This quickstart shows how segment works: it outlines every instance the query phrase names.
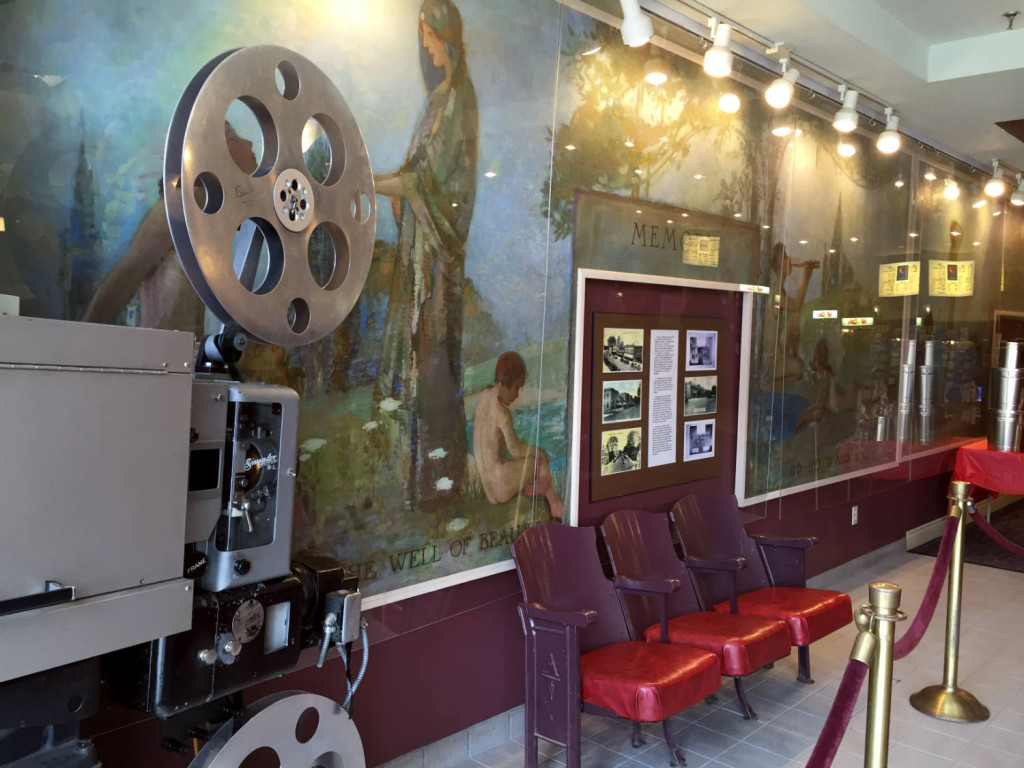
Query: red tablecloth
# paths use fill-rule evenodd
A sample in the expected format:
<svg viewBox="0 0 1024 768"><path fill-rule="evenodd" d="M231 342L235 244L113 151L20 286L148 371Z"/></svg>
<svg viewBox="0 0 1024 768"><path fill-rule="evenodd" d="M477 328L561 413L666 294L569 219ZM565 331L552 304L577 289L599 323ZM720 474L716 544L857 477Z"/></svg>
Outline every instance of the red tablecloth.
<svg viewBox="0 0 1024 768"><path fill-rule="evenodd" d="M957 455L952 479L969 482L973 487L999 493L1024 495L1024 453L998 451L989 449L987 439L981 439L960 448Z"/></svg>

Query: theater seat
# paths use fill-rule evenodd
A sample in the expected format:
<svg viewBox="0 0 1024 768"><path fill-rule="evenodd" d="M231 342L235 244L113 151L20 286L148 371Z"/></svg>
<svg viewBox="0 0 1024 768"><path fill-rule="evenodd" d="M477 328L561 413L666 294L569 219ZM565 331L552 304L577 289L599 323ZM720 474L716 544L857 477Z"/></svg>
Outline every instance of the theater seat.
<svg viewBox="0 0 1024 768"><path fill-rule="evenodd" d="M632 593L623 596L633 633L650 642L666 642L700 648L714 653L719 660L722 673L733 678L743 717L749 719L756 716L745 694L742 677L788 655L790 651L789 635L783 620L702 610L687 569L675 551L667 515L631 510L621 510L611 514L602 522L601 529L616 576L631 580L660 579L678 582L679 588L668 593L644 595ZM663 629L660 617L663 613L668 619Z"/></svg>
<svg viewBox="0 0 1024 768"><path fill-rule="evenodd" d="M770 587L742 594L737 596L737 610L739 614L783 620L788 628L790 643L795 646L805 646L841 627L846 626L852 619L850 597L844 593L810 588ZM715 611L730 615L730 604L727 600L713 606Z"/></svg>
<svg viewBox="0 0 1024 768"><path fill-rule="evenodd" d="M615 586L604 575L597 552L596 530L589 527L577 528L554 524L530 527L512 545L513 556L524 600L518 608L526 637L525 766L537 768L539 737L565 747L567 768L580 768L580 716L582 711L632 720L635 747L640 745L640 722L661 722L672 766L683 760L681 748L677 747L668 721L671 716L714 693L720 686L720 663L714 654L695 647L647 643L631 638ZM649 591L670 590L679 586L670 582L652 580L625 586Z"/></svg>
<svg viewBox="0 0 1024 768"><path fill-rule="evenodd" d="M815 543L812 537L786 539L766 536L749 536L743 529L735 496L692 495L675 503L671 516L703 603L712 606L716 612L756 616L783 620L788 628L790 643L798 648L798 680L811 684L809 644L849 624L852 620L852 605L848 595L840 592L807 588L803 553Z"/></svg>

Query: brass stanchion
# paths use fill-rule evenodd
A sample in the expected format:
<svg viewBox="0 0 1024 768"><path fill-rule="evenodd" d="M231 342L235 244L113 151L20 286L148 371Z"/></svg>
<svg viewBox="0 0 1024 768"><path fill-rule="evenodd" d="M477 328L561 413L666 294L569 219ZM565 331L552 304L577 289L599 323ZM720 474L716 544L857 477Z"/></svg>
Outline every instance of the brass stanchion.
<svg viewBox="0 0 1024 768"><path fill-rule="evenodd" d="M895 638L895 622L906 619L906 614L900 610L901 588L897 585L885 582L872 582L869 586L869 605L860 607L855 618L858 627L863 630L869 629L877 640L872 650L869 672L868 700L864 762L865 768L883 768L887 767L892 683L893 649Z"/></svg>
<svg viewBox="0 0 1024 768"><path fill-rule="evenodd" d="M958 516L958 520L949 569L947 593L947 612L943 683L927 687L911 695L910 702L915 709L938 719L957 722L976 722L988 719L990 712L975 696L957 686L959 637L962 600L963 552L966 510L970 483L955 480L952 484L953 496L949 514Z"/></svg>

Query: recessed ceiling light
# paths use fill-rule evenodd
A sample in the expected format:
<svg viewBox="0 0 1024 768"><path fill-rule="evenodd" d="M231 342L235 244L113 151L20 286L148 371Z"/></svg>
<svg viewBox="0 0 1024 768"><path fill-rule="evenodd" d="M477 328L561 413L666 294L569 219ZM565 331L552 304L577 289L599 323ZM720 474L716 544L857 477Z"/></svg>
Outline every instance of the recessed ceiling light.
<svg viewBox="0 0 1024 768"><path fill-rule="evenodd" d="M910 232L909 234L908 232L910 238L915 238L919 236L918 233L914 232Z"/></svg>
<svg viewBox="0 0 1024 768"><path fill-rule="evenodd" d="M844 157L852 157L856 152L856 147L851 143L845 140L841 140L838 145L837 152Z"/></svg>
<svg viewBox="0 0 1024 768"><path fill-rule="evenodd" d="M924 178L929 181L933 181L937 179L937 176L934 171L929 167L924 174Z"/></svg>
<svg viewBox="0 0 1024 768"><path fill-rule="evenodd" d="M689 214L684 212L684 213L681 214L682 217L688 217L689 215Z"/></svg>
<svg viewBox="0 0 1024 768"><path fill-rule="evenodd" d="M742 218L742 214L741 212L737 212L733 214L734 219L735 218Z"/></svg>
<svg viewBox="0 0 1024 768"><path fill-rule="evenodd" d="M808 244L808 240L804 239L798 240L799 244L804 245Z"/></svg>
<svg viewBox="0 0 1024 768"><path fill-rule="evenodd" d="M981 245L980 241L975 241L971 244L976 247Z"/></svg>
<svg viewBox="0 0 1024 768"><path fill-rule="evenodd" d="M695 173L693 178L697 180L701 180L704 178L703 174L697 173L696 175Z"/></svg>
<svg viewBox="0 0 1024 768"><path fill-rule="evenodd" d="M987 202L985 198L979 198L972 204L972 208L979 209L985 206Z"/></svg>
<svg viewBox="0 0 1024 768"><path fill-rule="evenodd" d="M666 223L671 224L675 223L674 222L672 219L668 219L667 221L666 219Z"/></svg>
<svg viewBox="0 0 1024 768"><path fill-rule="evenodd" d="M740 109L741 103L739 98L736 94L730 93L725 93L719 98L718 105L720 110L726 113L731 114L736 113Z"/></svg>
<svg viewBox="0 0 1024 768"><path fill-rule="evenodd" d="M959 231L950 229L950 235L953 236L961 236L962 233Z"/></svg>
<svg viewBox="0 0 1024 768"><path fill-rule="evenodd" d="M633 171L638 175L642 175L643 171L641 168L637 168Z"/></svg>
<svg viewBox="0 0 1024 768"><path fill-rule="evenodd" d="M858 242L859 238L855 237L850 237L850 241L853 242Z"/></svg>
<svg viewBox="0 0 1024 768"><path fill-rule="evenodd" d="M762 229L766 229L766 230L771 228L770 225L766 224L764 224L763 226L762 224Z"/></svg>
<svg viewBox="0 0 1024 768"><path fill-rule="evenodd" d="M832 254L836 253L836 249L832 248L830 248L829 250L828 248L828 253Z"/></svg>
<svg viewBox="0 0 1024 768"><path fill-rule="evenodd" d="M567 144L566 146L565 144L565 149L569 151L574 151L576 150L576 146L572 144Z"/></svg>
<svg viewBox="0 0 1024 768"><path fill-rule="evenodd" d="M624 146L631 148L635 146L635 144L633 140L629 138L626 138L624 142Z"/></svg>
<svg viewBox="0 0 1024 768"><path fill-rule="evenodd" d="M668 77L666 63L659 57L653 56L645 62L644 69L644 79L647 83L658 87L667 81Z"/></svg>
<svg viewBox="0 0 1024 768"><path fill-rule="evenodd" d="M1002 212L997 210L993 212L993 216L1000 216Z"/></svg>
<svg viewBox="0 0 1024 768"><path fill-rule="evenodd" d="M495 178L497 175L497 173L493 171L488 171L483 175L487 178Z"/></svg>

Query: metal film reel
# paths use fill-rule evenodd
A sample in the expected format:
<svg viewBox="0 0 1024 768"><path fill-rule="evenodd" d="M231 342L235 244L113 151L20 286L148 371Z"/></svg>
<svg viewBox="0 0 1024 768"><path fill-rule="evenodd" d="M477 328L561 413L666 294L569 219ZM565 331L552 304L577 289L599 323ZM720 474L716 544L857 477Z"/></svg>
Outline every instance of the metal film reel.
<svg viewBox="0 0 1024 768"><path fill-rule="evenodd" d="M237 731L231 721L219 729L190 764L190 768L235 768L252 765L278 765L289 768L365 768L365 759L359 735L355 725L341 706L329 698L309 693L285 692L266 697L250 707L251 718Z"/></svg>
<svg viewBox="0 0 1024 768"><path fill-rule="evenodd" d="M186 275L202 300L224 323L240 325L251 337L277 345L296 346L313 342L332 332L350 312L363 289L372 257L376 218L373 181L368 156L359 128L340 92L321 70L297 53L279 46L256 46L227 51L204 65L188 85L178 103L168 132L164 162L165 203L173 241ZM262 157L253 158L253 170L238 160L240 142L232 140L226 115L237 100L249 108L257 121L262 139ZM306 167L304 131L313 119L319 130L320 156L314 168Z"/></svg>

